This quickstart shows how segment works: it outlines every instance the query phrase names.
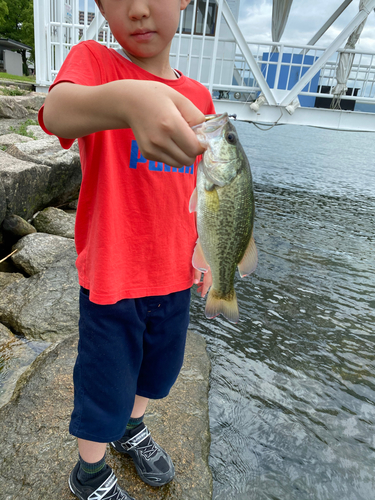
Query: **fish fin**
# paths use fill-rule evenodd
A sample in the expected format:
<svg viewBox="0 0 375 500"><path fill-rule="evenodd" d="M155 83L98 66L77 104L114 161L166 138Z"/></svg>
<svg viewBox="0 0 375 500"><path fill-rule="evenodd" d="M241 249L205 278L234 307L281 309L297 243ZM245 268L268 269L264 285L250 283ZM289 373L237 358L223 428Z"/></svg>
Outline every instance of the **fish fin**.
<svg viewBox="0 0 375 500"><path fill-rule="evenodd" d="M205 273L207 272L209 268L209 264L208 264L204 255L202 247L199 239L198 237L194 251L193 255L192 262L193 267L200 271Z"/></svg>
<svg viewBox="0 0 375 500"><path fill-rule="evenodd" d="M206 317L210 319L215 317L221 314L231 322L236 324L239 320L239 312L237 299L236 294L234 290L225 298L219 295L212 286L207 297L205 312Z"/></svg>
<svg viewBox="0 0 375 500"><path fill-rule="evenodd" d="M195 212L197 207L198 197L197 188L195 188L191 196L189 203L189 211L190 213Z"/></svg>
<svg viewBox="0 0 375 500"><path fill-rule="evenodd" d="M241 261L238 266L239 273L242 278L252 273L256 269L258 261L257 250L254 239L252 234L250 241L243 257Z"/></svg>

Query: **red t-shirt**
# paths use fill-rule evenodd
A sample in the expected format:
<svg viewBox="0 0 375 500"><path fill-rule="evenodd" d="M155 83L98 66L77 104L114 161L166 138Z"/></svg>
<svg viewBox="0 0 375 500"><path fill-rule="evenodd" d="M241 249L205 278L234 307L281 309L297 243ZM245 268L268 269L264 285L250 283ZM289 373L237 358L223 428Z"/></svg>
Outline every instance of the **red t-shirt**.
<svg viewBox="0 0 375 500"><path fill-rule="evenodd" d="M168 294L190 288L193 282L192 254L197 237L194 214L189 213L189 200L196 183L196 164L179 169L161 163L146 160L140 153L131 128L97 132L78 139L82 171L82 181L76 217L75 240L78 257L76 262L80 285L90 290L90 300L98 304L112 304L123 298L133 298ZM199 83L182 75L177 80L164 80L149 73L126 59L116 51L89 40L73 47L60 70L52 87L60 82L70 82L82 85L95 86L122 79L154 80L167 84L188 98L205 114L214 114L212 99L207 89ZM74 141L60 138L61 145L68 150ZM46 130L43 121L43 107L39 112L39 124Z"/></svg>

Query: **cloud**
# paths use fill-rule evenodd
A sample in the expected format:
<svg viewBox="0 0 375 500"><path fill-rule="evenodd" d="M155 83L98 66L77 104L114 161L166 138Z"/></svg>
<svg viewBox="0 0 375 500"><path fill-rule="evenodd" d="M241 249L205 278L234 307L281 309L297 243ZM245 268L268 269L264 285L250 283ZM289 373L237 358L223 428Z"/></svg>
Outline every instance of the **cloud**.
<svg viewBox="0 0 375 500"><path fill-rule="evenodd" d="M288 43L306 44L340 5L343 0L314 0L313 7L311 0L294 0L291 9L289 18L281 41ZM240 0L239 25L246 39L251 41L272 42L271 26L272 20L272 0ZM317 42L317 46L327 47L358 12L359 0L354 0L322 38ZM369 15L365 28L357 45L358 50L370 51L375 52L375 11ZM95 0L88 0L88 10L93 12L95 7ZM84 7L84 0L79 0L79 7L82 11Z"/></svg>
<svg viewBox="0 0 375 500"><path fill-rule="evenodd" d="M315 0L312 7L312 0L294 0L291 9L289 18L281 41L288 43L306 44L340 5L342 0L329 1L325 0ZM272 42L271 28L272 18L272 0L242 0L240 4L239 25L246 39L253 41ZM349 6L315 45L327 47L358 12L359 0L353 2ZM363 50L375 52L375 12L371 12L369 16L364 30L357 46L359 50Z"/></svg>

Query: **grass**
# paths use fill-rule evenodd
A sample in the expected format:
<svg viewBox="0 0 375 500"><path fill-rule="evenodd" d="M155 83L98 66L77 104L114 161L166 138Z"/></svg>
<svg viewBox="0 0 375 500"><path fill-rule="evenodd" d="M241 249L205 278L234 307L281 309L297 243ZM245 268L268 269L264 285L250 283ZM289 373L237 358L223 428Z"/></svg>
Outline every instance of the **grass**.
<svg viewBox="0 0 375 500"><path fill-rule="evenodd" d="M0 72L0 79L10 80L17 81L21 81L26 82L35 83L35 76L19 76L6 73Z"/></svg>
<svg viewBox="0 0 375 500"><path fill-rule="evenodd" d="M19 89L10 89L6 87L5 87L1 89L1 91L2 95L9 96L20 96L25 95L26 92Z"/></svg>
<svg viewBox="0 0 375 500"><path fill-rule="evenodd" d="M31 119L27 119L16 128L12 126L9 127L9 130L14 133L35 139L37 138L31 133L27 133L27 127L30 125L38 125L37 121Z"/></svg>

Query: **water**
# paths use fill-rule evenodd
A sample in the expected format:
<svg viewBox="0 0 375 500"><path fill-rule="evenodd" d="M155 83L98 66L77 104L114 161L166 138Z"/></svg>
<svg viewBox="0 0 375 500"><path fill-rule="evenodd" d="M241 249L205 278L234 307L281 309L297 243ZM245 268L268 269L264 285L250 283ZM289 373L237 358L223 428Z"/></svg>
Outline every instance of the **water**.
<svg viewBox="0 0 375 500"><path fill-rule="evenodd" d="M243 280L236 278L241 320L236 326L221 317L208 321L204 315L204 301L195 295L192 303L190 328L203 334L207 341L212 367L209 402L212 439L210 465L213 471L215 500L375 500L375 244L375 147L373 134L340 132L302 127L283 126L264 132L249 124L237 122L236 126L251 163L255 184L256 206L255 238L259 254L259 264L255 274Z"/></svg>

